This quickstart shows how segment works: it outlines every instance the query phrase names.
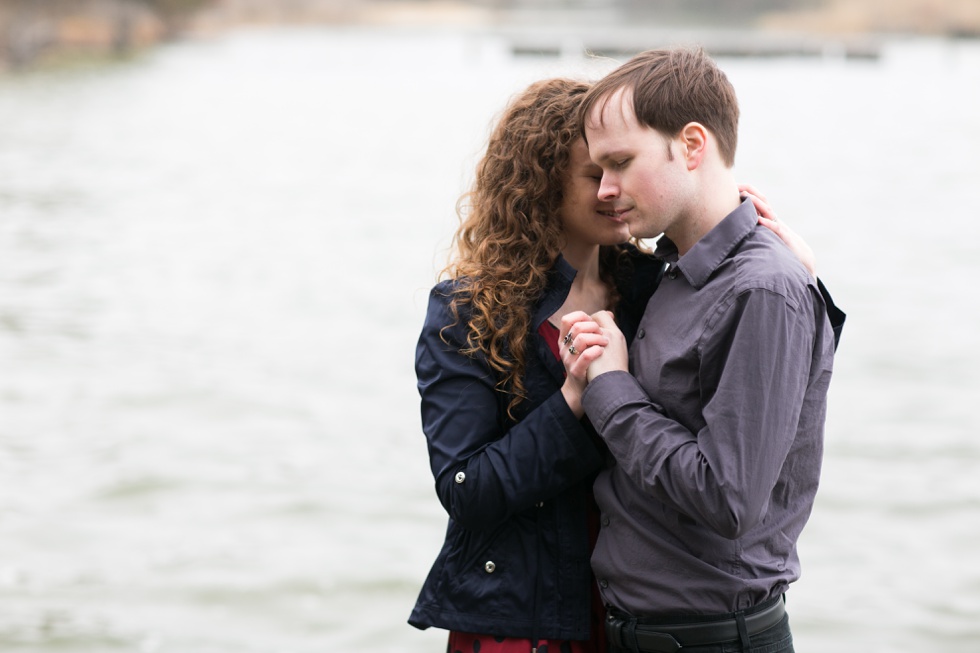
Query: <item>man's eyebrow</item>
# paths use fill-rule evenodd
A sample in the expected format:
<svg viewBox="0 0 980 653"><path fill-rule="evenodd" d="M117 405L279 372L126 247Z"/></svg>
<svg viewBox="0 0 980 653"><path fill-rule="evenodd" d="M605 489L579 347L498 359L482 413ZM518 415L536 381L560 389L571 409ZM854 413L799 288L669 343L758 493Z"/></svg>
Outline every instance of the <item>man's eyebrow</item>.
<svg viewBox="0 0 980 653"><path fill-rule="evenodd" d="M621 147L604 152L600 152L598 157L593 157L590 152L590 159L594 162L598 163L601 162L605 162L620 158L628 155L627 151Z"/></svg>

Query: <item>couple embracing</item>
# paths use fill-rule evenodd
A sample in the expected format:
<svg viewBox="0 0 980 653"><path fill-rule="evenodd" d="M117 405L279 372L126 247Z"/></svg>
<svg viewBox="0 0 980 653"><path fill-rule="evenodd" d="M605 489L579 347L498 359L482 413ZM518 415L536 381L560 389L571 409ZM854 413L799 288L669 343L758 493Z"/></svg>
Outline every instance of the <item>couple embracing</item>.
<svg viewBox="0 0 980 653"><path fill-rule="evenodd" d="M433 289L416 353L422 420L438 497L449 516L446 538L408 622L448 629L448 653L732 651L793 651L784 593L800 572L796 543L810 513L819 479L827 395L835 346L845 319L815 275L812 252L775 214L762 194L733 180L739 109L733 88L719 67L699 49L675 48L642 53L593 85L559 79L537 82L513 100L495 127L467 198L446 278ZM641 240L659 237L652 253Z"/></svg>

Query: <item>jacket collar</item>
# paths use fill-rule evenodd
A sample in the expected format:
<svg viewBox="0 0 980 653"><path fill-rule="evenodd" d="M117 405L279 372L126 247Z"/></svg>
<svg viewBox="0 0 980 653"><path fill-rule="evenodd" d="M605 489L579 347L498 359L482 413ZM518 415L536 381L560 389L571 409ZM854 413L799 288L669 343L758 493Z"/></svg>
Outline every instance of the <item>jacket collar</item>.
<svg viewBox="0 0 980 653"><path fill-rule="evenodd" d="M532 321L533 330L535 334L544 322L560 308L567 298L577 272L560 254L549 272L549 281L541 299L535 308ZM533 350L548 371L560 385L564 380L565 371L562 364L556 359L551 350L542 340L534 335L529 342L535 345L527 347L528 356Z"/></svg>
<svg viewBox="0 0 980 653"><path fill-rule="evenodd" d="M536 307L533 315L532 326L535 331L552 315L560 308L567 298L577 272L564 258L560 253L549 273L549 281L542 298Z"/></svg>

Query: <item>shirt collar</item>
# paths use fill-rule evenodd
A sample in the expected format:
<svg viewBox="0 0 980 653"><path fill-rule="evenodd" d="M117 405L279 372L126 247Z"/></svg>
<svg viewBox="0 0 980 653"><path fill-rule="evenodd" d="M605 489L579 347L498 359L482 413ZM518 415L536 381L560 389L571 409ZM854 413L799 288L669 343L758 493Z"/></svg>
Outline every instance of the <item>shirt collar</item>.
<svg viewBox="0 0 980 653"><path fill-rule="evenodd" d="M685 254L678 258L678 252L675 244L666 237L662 237L658 242L655 255L668 261L679 269L694 288L699 289L705 285L710 277L741 241L753 231L759 219L751 199L746 199L703 237Z"/></svg>

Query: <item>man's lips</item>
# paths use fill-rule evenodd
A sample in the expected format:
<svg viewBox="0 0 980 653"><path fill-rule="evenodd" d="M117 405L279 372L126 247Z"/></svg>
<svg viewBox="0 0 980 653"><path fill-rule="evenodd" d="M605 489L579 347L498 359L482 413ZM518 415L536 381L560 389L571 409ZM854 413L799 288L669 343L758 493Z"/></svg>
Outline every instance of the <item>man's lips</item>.
<svg viewBox="0 0 980 653"><path fill-rule="evenodd" d="M610 219L617 221L624 221L627 215L631 209L609 209L607 210L603 210L597 211L601 214Z"/></svg>

